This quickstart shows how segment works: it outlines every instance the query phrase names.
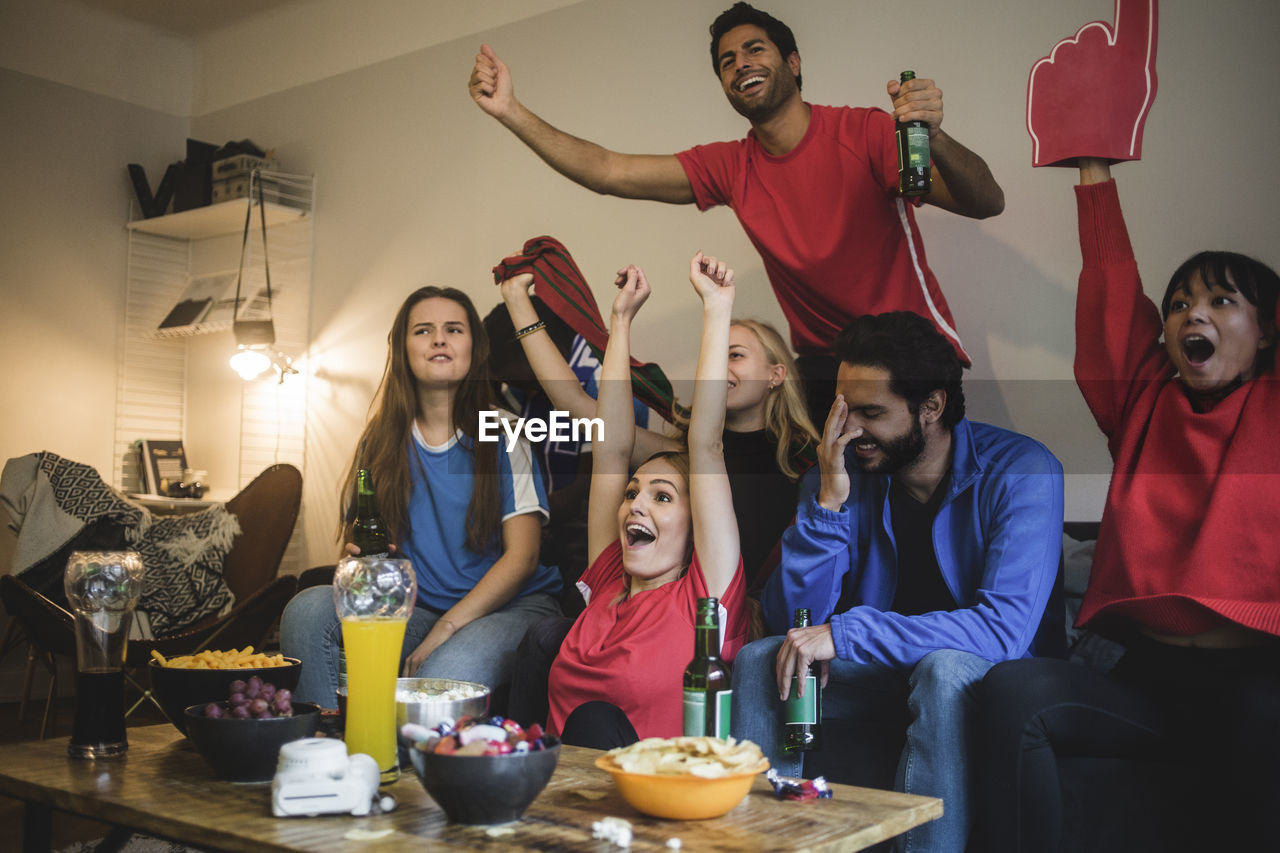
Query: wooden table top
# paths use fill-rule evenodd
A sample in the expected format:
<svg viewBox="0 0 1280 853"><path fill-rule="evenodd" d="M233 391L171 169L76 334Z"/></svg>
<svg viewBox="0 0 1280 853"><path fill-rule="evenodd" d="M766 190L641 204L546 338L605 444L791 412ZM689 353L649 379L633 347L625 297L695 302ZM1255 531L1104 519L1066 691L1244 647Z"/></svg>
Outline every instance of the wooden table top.
<svg viewBox="0 0 1280 853"><path fill-rule="evenodd" d="M858 851L943 814L939 799L833 784L834 798L804 802L779 801L762 775L742 803L725 817L703 821L669 821L640 816L621 799L607 773L592 766L599 751L564 746L554 777L520 821L495 830L450 824L410 770L389 788L399 802L391 814L365 817L339 816L275 818L270 814L270 784L239 784L217 781L197 751L168 724L129 729L130 750L122 760L94 762L67 758L65 738L0 746L0 794L208 848L267 853L282 851L382 851L420 849L424 844L449 849L616 851L609 843L592 839L592 823L607 815L622 818L633 824L632 850L666 850L667 840L677 836L690 851Z"/></svg>

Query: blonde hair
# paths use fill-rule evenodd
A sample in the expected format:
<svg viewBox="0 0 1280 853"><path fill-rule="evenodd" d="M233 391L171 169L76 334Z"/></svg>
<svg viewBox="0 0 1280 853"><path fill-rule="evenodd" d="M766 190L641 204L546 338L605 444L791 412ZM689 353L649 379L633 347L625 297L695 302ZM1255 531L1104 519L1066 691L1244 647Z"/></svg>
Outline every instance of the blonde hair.
<svg viewBox="0 0 1280 853"><path fill-rule="evenodd" d="M817 446L819 436L809 416L797 366L789 348L780 334L771 324L753 318L733 319L730 326L740 326L752 332L763 349L766 361L770 366L781 364L785 371L784 380L776 387L769 390L764 402L764 422L766 435L775 442L775 460L780 471L791 480L796 480L811 466L795 464L801 459L806 448ZM676 440L686 444L689 421L687 410L676 407L676 418L673 425L678 432Z"/></svg>
<svg viewBox="0 0 1280 853"><path fill-rule="evenodd" d="M764 417L766 434L775 440L776 448L776 459L779 469L790 479L798 479L803 472L795 465L795 457L808 445L816 446L820 437L809 416L797 366L789 348L780 334L771 324L752 318L732 320L731 325L743 327L751 331L760 343L770 365L782 364L785 370L784 380L766 396Z"/></svg>

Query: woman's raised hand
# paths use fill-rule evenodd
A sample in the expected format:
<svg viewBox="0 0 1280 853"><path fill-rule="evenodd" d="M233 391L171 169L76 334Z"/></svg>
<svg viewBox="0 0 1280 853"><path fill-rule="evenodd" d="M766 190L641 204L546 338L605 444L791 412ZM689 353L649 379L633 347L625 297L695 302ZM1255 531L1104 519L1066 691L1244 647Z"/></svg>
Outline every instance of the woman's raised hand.
<svg viewBox="0 0 1280 853"><path fill-rule="evenodd" d="M622 320L630 321L650 295L651 290L643 271L635 265L629 265L618 272L614 285L620 289L612 305L612 314Z"/></svg>
<svg viewBox="0 0 1280 853"><path fill-rule="evenodd" d="M705 305L713 301L723 301L731 306L734 298L734 271L724 262L714 257L707 256L700 251L692 258L690 265L690 281Z"/></svg>
<svg viewBox="0 0 1280 853"><path fill-rule="evenodd" d="M510 301L511 297L528 298L528 290L534 279L532 273L527 273L518 274L500 283L500 291L504 301Z"/></svg>

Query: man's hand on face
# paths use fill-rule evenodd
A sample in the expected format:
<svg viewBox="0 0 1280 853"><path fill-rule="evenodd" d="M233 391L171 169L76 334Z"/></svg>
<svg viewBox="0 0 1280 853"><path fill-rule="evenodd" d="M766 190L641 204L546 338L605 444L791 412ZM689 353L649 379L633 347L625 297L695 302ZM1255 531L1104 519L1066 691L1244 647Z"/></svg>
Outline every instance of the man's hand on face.
<svg viewBox="0 0 1280 853"><path fill-rule="evenodd" d="M861 427L845 432L848 419L848 407L843 396L838 394L832 406L821 436L817 451L821 479L817 502L824 508L837 513L848 498L850 490L850 482L845 463L845 450L850 441L862 435L863 431Z"/></svg>

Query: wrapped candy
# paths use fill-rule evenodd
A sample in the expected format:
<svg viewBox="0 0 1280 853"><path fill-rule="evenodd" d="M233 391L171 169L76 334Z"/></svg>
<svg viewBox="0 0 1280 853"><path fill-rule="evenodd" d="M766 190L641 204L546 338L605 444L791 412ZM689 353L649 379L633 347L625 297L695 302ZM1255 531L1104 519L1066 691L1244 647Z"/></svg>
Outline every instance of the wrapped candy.
<svg viewBox="0 0 1280 853"><path fill-rule="evenodd" d="M766 774L766 778L774 788L775 794L779 799L783 799L801 801L822 798L831 798L833 794L828 784L822 776L811 780L786 777L779 775L776 770L770 769Z"/></svg>

